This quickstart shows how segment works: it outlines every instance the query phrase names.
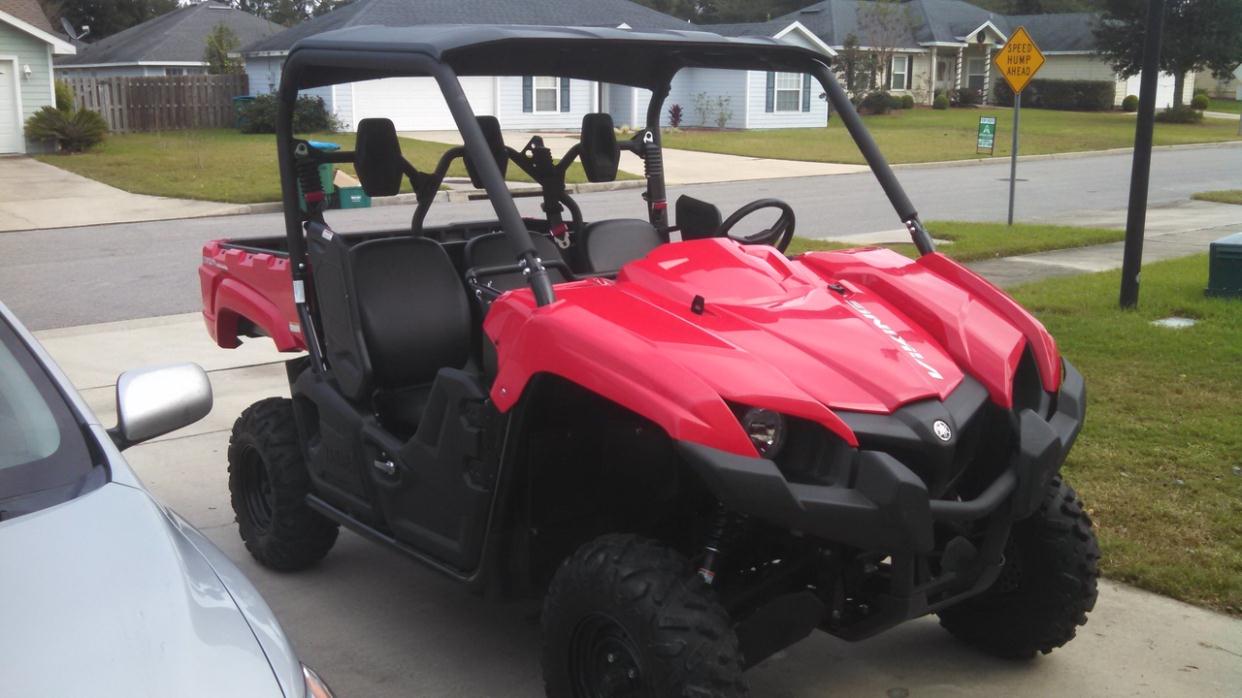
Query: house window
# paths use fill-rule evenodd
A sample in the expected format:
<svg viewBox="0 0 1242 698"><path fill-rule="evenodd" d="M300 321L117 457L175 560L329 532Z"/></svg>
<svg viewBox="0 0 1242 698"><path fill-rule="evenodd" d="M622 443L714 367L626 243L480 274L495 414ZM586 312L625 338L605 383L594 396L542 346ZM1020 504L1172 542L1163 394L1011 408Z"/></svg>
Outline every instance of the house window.
<svg viewBox="0 0 1242 698"><path fill-rule="evenodd" d="M895 90L909 90L910 56L904 55L898 55L893 57L890 75L890 89Z"/></svg>
<svg viewBox="0 0 1242 698"><path fill-rule="evenodd" d="M967 62L967 86L972 89L981 90L985 88L987 64L987 58L970 58Z"/></svg>
<svg viewBox="0 0 1242 698"><path fill-rule="evenodd" d="M186 69L182 68L165 68L165 76L180 76L186 74Z"/></svg>
<svg viewBox="0 0 1242 698"><path fill-rule="evenodd" d="M559 108L560 79L554 77L541 77L537 76L533 78L534 112L557 112Z"/></svg>
<svg viewBox="0 0 1242 698"><path fill-rule="evenodd" d="M802 103L802 90L803 82L802 75L797 73L775 73L775 110L779 112L800 111Z"/></svg>

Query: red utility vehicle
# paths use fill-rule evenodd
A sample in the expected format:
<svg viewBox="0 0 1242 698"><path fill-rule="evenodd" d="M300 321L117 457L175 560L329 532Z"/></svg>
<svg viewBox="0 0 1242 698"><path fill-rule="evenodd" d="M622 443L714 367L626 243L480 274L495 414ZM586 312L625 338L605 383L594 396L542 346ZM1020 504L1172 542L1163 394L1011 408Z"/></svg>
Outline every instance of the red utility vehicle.
<svg viewBox="0 0 1242 698"><path fill-rule="evenodd" d="M552 696L732 696L744 692L743 670L818 629L853 641L932 612L953 635L998 655L1026 658L1069 642L1095 602L1098 550L1089 519L1058 471L1085 417L1084 382L1039 322L993 285L933 249L932 241L820 53L768 39L729 39L698 32L461 26L346 29L304 39L284 64L278 144L287 235L279 239L210 242L200 271L207 329L222 348L262 335L296 356L287 363L292 399L267 399L248 408L235 425L228 455L233 504L246 546L261 563L281 571L307 567L326 555L341 524L480 590L520 597L545 593L543 671ZM921 255L915 260L879 248L785 256L795 225L794 211L779 199L756 200L724 220L713 204L681 196L670 223L658 130L664 102L677 71L693 68L791 72L813 75L866 158ZM446 151L434 173L419 172L403 158L392 121L364 119L353 152L322 153L291 133L291 113L298 90L392 76L429 76L438 83L466 144ZM497 119L474 116L456 77L495 74L560 76L650 89L646 127L620 143L608 114L587 115L579 142L557 162L538 136L518 150L505 145ZM327 224L317 170L323 162L351 162L370 196L394 196L408 178L419 202L410 228L340 235ZM565 171L577 160L593 182L614 179L622 151L644 159L646 183L637 218L587 221L565 187ZM497 220L436 227L423 222L449 167L458 157L495 208ZM502 177L516 166L541 185L544 217L522 219ZM774 224L748 236L737 233L739 220L763 208L779 213Z"/></svg>

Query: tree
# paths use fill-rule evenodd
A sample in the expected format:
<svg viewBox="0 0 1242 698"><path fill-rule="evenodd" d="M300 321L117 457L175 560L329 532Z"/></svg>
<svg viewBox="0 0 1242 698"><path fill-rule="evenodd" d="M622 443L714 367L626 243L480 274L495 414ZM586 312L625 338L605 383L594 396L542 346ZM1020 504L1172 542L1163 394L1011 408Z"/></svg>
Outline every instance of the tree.
<svg viewBox="0 0 1242 698"><path fill-rule="evenodd" d="M1182 106L1185 81L1187 73L1208 70L1221 77L1230 73L1242 60L1242 3L1237 0L1166 0L1162 43L1159 65L1161 70L1175 75L1174 107ZM1140 74L1142 65L1147 2L1143 0L1106 0L1105 12L1094 30L1099 54L1111 63L1116 72L1125 77Z"/></svg>
<svg viewBox="0 0 1242 698"><path fill-rule="evenodd" d="M903 40L912 38L916 20L908 5L898 0L874 0L870 2L861 3L858 12L858 25L861 35L859 42L871 51L878 65L882 85L887 86L895 50Z"/></svg>
<svg viewBox="0 0 1242 698"><path fill-rule="evenodd" d="M90 27L89 40L93 41L106 37L174 10L178 7L178 0L40 0L41 7L57 27L61 18L66 18L77 30L86 25Z"/></svg>
<svg viewBox="0 0 1242 698"><path fill-rule="evenodd" d="M290 26L314 17L320 16L352 2L352 0L228 0L229 4L238 9L286 26Z"/></svg>
<svg viewBox="0 0 1242 698"><path fill-rule="evenodd" d="M856 35L852 33L846 36L841 50L834 63L834 68L847 93L852 97L869 90L874 83L875 65L875 55L861 49Z"/></svg>
<svg viewBox="0 0 1242 698"><path fill-rule="evenodd" d="M229 55L240 47L240 42L236 35L227 25L220 23L213 28L207 37L203 60L207 63L207 73L215 75L241 73L244 66L240 60Z"/></svg>

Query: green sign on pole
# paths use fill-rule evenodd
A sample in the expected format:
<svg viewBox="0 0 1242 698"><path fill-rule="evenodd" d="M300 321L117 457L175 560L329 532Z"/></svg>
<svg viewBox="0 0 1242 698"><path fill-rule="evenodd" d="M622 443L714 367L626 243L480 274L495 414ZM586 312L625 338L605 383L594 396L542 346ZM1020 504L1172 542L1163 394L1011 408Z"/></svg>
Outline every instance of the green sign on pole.
<svg viewBox="0 0 1242 698"><path fill-rule="evenodd" d="M983 153L994 154L994 149L996 129L996 117L988 116L981 116L978 127L977 144L977 153Z"/></svg>

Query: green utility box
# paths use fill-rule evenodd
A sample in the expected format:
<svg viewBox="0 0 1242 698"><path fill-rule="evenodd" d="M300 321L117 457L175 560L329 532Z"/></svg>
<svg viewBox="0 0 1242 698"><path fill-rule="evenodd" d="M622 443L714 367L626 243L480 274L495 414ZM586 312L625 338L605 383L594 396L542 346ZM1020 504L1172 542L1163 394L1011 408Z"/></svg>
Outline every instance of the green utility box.
<svg viewBox="0 0 1242 698"><path fill-rule="evenodd" d="M1209 259L1209 280L1206 292L1207 296L1242 298L1242 232L1216 240L1210 244Z"/></svg>
<svg viewBox="0 0 1242 698"><path fill-rule="evenodd" d="M339 208L343 209L366 208L371 207L371 198L364 190L361 186L356 187L339 187L336 201Z"/></svg>

